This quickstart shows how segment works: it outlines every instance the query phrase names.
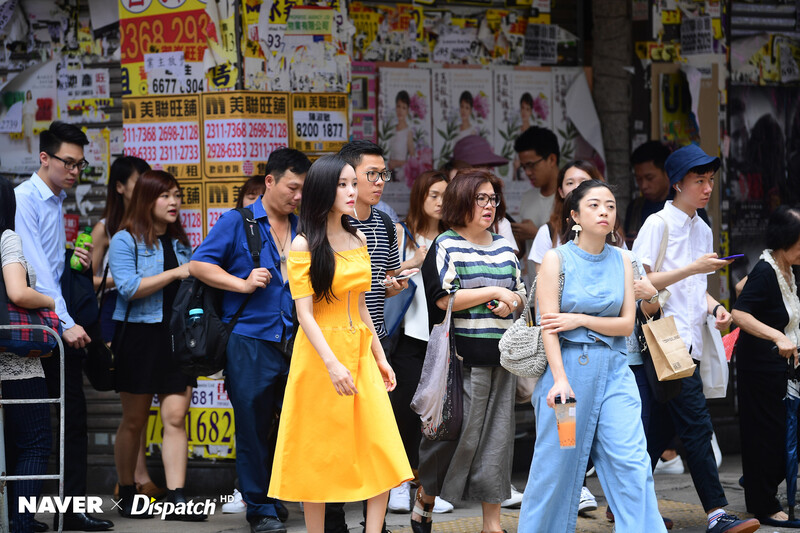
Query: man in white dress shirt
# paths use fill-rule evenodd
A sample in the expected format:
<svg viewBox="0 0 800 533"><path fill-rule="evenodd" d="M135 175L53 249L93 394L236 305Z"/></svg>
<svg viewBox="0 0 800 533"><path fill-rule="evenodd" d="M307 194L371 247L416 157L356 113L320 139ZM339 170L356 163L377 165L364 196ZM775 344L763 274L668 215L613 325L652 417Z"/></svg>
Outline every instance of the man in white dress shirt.
<svg viewBox="0 0 800 533"><path fill-rule="evenodd" d="M643 264L654 287L659 290L668 289L671 295L663 307L665 316L673 316L679 333L695 360L700 359L703 348L702 330L708 314L715 316L717 329L726 329L731 323L731 314L707 292L707 276L732 262L720 259L713 251L713 237L711 229L697 214L697 210L706 207L714 187L714 177L720 165L719 158L707 155L697 145L688 145L672 153L666 161L665 168L675 192L675 200L666 202L663 210L648 217L634 242L633 251ZM683 379L680 395L664 404L653 404L648 440L648 450L654 465L675 434L680 438L686 450L684 457L688 464L697 493L708 516L708 533L743 533L758 530L759 522L753 519L743 521L725 512L724 508L728 503L721 485L711 443L712 427L698 366L693 375ZM666 254L658 272L653 271L661 246L663 231L668 231Z"/></svg>
<svg viewBox="0 0 800 533"><path fill-rule="evenodd" d="M63 324L63 338L67 346L65 357L65 496L82 496L86 495L87 453L88 442L85 399L83 391L82 367L83 349L92 341L83 327L75 322L69 313L61 291L61 282L65 269L66 240L64 218L62 211L65 191L73 186L88 163L84 158L84 146L88 144L87 136L76 126L54 121L40 136L39 168L29 179L15 188L17 207L15 225L23 244L24 254L37 273L36 290L54 298L58 315ZM84 512L68 512L64 518L64 531L104 531L113 527L112 521L96 518ZM51 396L58 396L59 366L58 357L43 359L43 367ZM91 251L91 247L74 251L86 271L90 271Z"/></svg>

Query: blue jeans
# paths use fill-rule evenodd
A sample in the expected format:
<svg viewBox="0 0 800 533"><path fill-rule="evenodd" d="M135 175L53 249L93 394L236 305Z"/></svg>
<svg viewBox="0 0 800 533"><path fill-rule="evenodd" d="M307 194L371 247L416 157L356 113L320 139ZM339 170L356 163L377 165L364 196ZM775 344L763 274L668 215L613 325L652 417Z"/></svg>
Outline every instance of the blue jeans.
<svg viewBox="0 0 800 533"><path fill-rule="evenodd" d="M251 522L267 516L277 517L273 499L266 497L271 475L277 428L276 412L281 408L289 366L283 354L272 343L232 333L228 341L226 370L228 395L234 408L236 445L236 464L239 483L243 498L247 505L247 519Z"/></svg>
<svg viewBox="0 0 800 533"><path fill-rule="evenodd" d="M681 392L677 397L663 404L652 402L651 421L648 436L648 450L653 466L676 435L680 438L686 452L683 458L687 461L696 491L706 512L719 507L725 507L728 503L721 485L711 444L711 438L713 430L709 413L707 407L698 365L692 376L682 379Z"/></svg>
<svg viewBox="0 0 800 533"><path fill-rule="evenodd" d="M600 342L581 344L562 342L562 356L565 372L576 398L576 448L560 449L554 410L546 405L546 397L554 382L550 367L535 386L532 400L536 417L536 443L528 481L523 499L518 531L522 533L565 533L575 531L579 498L589 456L593 460L606 497L615 514L617 533L666 532L658 510L650 462L647 455L645 435L640 419L641 403L634 376L627 364L626 357Z"/></svg>

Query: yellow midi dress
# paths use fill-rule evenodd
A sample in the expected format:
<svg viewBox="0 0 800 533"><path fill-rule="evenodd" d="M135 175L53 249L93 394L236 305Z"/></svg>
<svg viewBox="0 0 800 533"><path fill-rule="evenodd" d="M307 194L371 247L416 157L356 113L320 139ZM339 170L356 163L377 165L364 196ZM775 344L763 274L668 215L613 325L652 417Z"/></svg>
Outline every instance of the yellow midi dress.
<svg viewBox="0 0 800 533"><path fill-rule="evenodd" d="M358 302L360 293L370 290L371 282L370 260L366 247L336 253L336 268L332 286L335 298L330 302L313 300L313 314L328 344L340 362L351 372L358 394L351 396L339 396L335 390L326 367L301 328L296 338L284 400L268 496L287 501L328 502L361 501L378 495L413 477L382 377L371 350L372 333L360 316ZM311 257L309 252L289 252L288 275L292 298L297 299L313 295L309 272Z"/></svg>

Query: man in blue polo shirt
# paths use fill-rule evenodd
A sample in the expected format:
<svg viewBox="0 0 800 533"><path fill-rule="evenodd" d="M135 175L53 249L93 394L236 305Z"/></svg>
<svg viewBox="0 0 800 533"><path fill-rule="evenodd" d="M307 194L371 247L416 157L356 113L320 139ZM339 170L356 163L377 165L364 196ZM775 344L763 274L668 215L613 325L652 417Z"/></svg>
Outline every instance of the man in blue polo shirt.
<svg viewBox="0 0 800 533"><path fill-rule="evenodd" d="M223 321L229 322L248 295L253 294L232 331L228 344L226 369L228 392L234 410L236 431L236 464L240 487L247 510L247 517L252 533L285 533L286 529L278 519L275 500L267 497L274 451L269 439L275 408L282 403L284 381L289 369L289 355L284 353L284 343L292 334L293 305L286 273L286 259L296 232L298 218L293 213L301 199L303 183L311 161L301 152L286 148L271 153L267 164L264 195L249 207L258 223L263 243L259 268L254 269L241 216L235 211L224 213L192 257L190 273L207 284L225 291L223 301Z"/></svg>

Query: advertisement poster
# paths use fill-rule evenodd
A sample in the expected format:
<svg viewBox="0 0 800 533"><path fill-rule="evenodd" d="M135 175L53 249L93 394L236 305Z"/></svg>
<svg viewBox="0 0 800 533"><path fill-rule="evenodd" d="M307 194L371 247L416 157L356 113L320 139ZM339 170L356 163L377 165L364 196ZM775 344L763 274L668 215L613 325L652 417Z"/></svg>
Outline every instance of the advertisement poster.
<svg viewBox="0 0 800 533"><path fill-rule="evenodd" d="M348 95L344 93L302 94L293 93L290 98L292 115L292 130L290 146L301 151L314 153L323 152L337 152L348 142Z"/></svg>
<svg viewBox="0 0 800 533"><path fill-rule="evenodd" d="M205 235L209 233L220 217L224 213L235 207L239 192L242 182L236 181L229 181L227 182L218 182L204 183L204 191L206 220Z"/></svg>
<svg viewBox="0 0 800 533"><path fill-rule="evenodd" d="M494 92L492 73L485 69L443 69L432 72L433 96L433 122L436 126L433 138L434 166L438 169L452 158L455 146L462 139L470 135L479 135L493 144L495 123L493 113Z"/></svg>
<svg viewBox="0 0 800 533"><path fill-rule="evenodd" d="M123 132L124 154L141 158L149 162L153 168L164 170L172 174L179 180L187 179L191 180L200 179L201 147L199 124L199 109L200 101L197 95L175 95L152 97L123 97Z"/></svg>
<svg viewBox="0 0 800 533"><path fill-rule="evenodd" d="M98 129L84 129L90 144L84 147L84 158L89 162L89 166L81 175L79 180L83 183L88 183L107 184L111 162L110 139L110 131L108 128Z"/></svg>
<svg viewBox="0 0 800 533"><path fill-rule="evenodd" d="M377 142L377 100L376 96L377 80L377 69L375 63L365 62L353 62L352 67L352 78L350 96L352 119L350 131L353 139L364 139Z"/></svg>
<svg viewBox="0 0 800 533"><path fill-rule="evenodd" d="M0 158L4 172L27 174L39 169L39 147L38 134L49 126L51 122L57 119L58 103L56 61L50 61L39 66L30 68L12 80L2 89L0 105Z"/></svg>
<svg viewBox="0 0 800 533"><path fill-rule="evenodd" d="M511 164L498 169L500 175L506 182L506 197L510 201L529 188L527 177L521 168L513 146L515 141L520 134L532 126L538 126L553 130L552 76L549 69L527 70L498 69L494 71L495 103L495 136L493 144L496 153L510 160ZM512 213L516 212L516 206L510 206Z"/></svg>
<svg viewBox="0 0 800 533"><path fill-rule="evenodd" d="M191 455L198 455L197 448L203 445L206 449L201 452L203 457L235 458L234 413L222 379L199 378L196 386L192 391L192 397L186 419L186 432ZM160 414L160 405L156 394L153 399L150 409L147 428L147 445L161 445L163 441L163 424Z"/></svg>
<svg viewBox="0 0 800 533"><path fill-rule="evenodd" d="M207 28L216 28L206 11L206 2L201 0L162 0L153 2L138 0L119 0L121 55L122 94L137 96L164 94L198 93L204 91L204 56L208 47ZM180 61L161 66L158 61L146 62L146 55L177 52Z"/></svg>
<svg viewBox="0 0 800 533"><path fill-rule="evenodd" d="M421 69L391 68L381 68L379 72L380 79L378 108L379 118L378 142L384 150L388 168L393 172L392 181L388 183L384 189L384 200L388 203L400 214L407 213L409 193L415 179L422 173L433 168L433 153L431 149L432 127L430 81L430 71Z"/></svg>
<svg viewBox="0 0 800 533"><path fill-rule="evenodd" d="M110 75L108 69L96 69L72 68L68 67L58 69L58 96L59 120L72 123L104 122L109 119L105 109L114 105L110 95Z"/></svg>
<svg viewBox="0 0 800 533"><path fill-rule="evenodd" d="M204 176L209 179L230 178L247 178L255 174L264 175L268 156L276 149L289 146L288 123L289 113L287 93L241 92L204 93L200 96L203 115L203 160Z"/></svg>
<svg viewBox="0 0 800 533"><path fill-rule="evenodd" d="M730 136L727 163L727 177L724 194L730 201L730 230L731 250L747 254L747 261L739 260L732 265L732 282L738 282L756 262L761 252L768 216L778 205L796 205L800 198L800 108L796 88L788 87L742 86L730 86L729 95Z"/></svg>
<svg viewBox="0 0 800 533"><path fill-rule="evenodd" d="M182 201L180 211L181 223L188 236L190 245L195 250L201 243L204 237L202 189L202 182L197 182L181 182Z"/></svg>
<svg viewBox="0 0 800 533"><path fill-rule="evenodd" d="M659 78L661 99L659 109L661 140L672 145L681 146L694 142L700 142L700 134L696 119L692 111L689 87L683 73L677 72L675 73L662 73Z"/></svg>

